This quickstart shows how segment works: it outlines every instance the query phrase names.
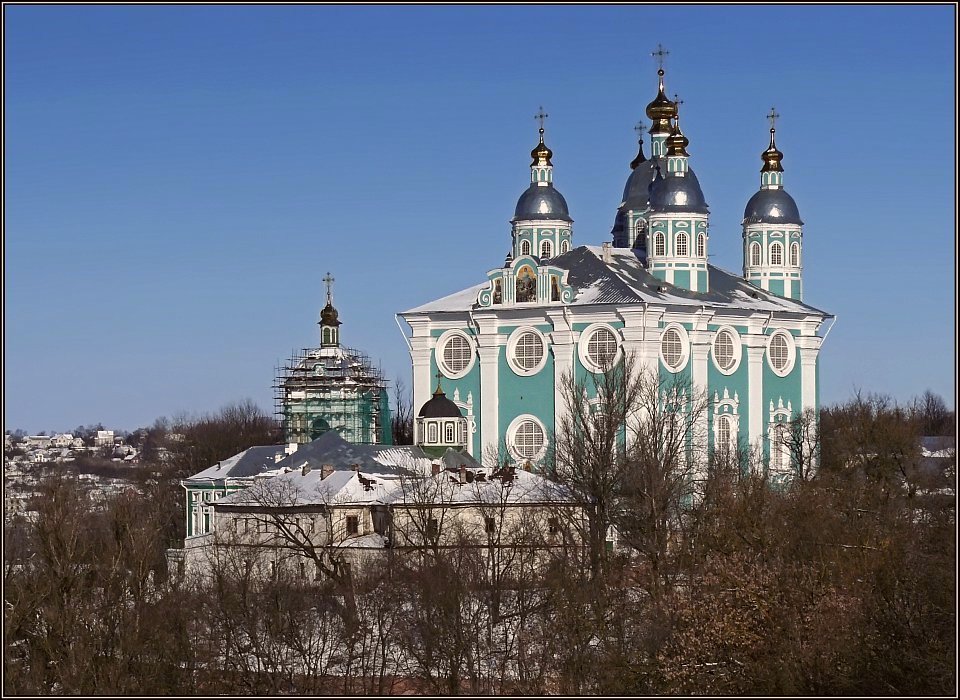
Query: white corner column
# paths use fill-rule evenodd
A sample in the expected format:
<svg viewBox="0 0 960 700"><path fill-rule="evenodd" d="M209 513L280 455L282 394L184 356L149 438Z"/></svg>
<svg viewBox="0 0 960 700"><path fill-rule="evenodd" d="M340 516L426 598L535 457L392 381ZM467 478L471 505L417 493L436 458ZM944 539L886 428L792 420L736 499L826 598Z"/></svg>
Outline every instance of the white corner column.
<svg viewBox="0 0 960 700"><path fill-rule="evenodd" d="M479 327L479 333L477 337L480 372L480 459L484 457L488 448L499 449L499 443L499 379L498 374L499 350L496 314L478 314L474 317Z"/></svg>

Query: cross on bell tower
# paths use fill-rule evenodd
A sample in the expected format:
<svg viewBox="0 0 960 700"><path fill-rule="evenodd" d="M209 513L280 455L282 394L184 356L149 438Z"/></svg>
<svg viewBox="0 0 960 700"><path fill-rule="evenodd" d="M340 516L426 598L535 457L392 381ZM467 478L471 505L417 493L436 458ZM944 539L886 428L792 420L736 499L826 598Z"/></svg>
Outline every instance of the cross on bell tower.
<svg viewBox="0 0 960 700"><path fill-rule="evenodd" d="M332 305L332 286L335 279L328 271L322 279L326 286L326 296L327 304Z"/></svg>

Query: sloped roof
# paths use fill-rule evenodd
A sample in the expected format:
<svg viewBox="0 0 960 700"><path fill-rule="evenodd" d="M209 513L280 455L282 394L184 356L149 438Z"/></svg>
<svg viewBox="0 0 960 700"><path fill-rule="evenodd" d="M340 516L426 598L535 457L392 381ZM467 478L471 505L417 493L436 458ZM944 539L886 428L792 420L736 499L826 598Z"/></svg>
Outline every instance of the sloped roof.
<svg viewBox="0 0 960 700"><path fill-rule="evenodd" d="M276 457L283 454L286 447L285 445L273 445L269 446L254 446L216 464L190 477L190 481L219 480L226 478L233 478L252 477L270 470L276 468Z"/></svg>
<svg viewBox="0 0 960 700"><path fill-rule="evenodd" d="M417 445L397 446L370 444L356 444L346 441L334 430L329 430L311 442L300 446L298 450L276 464L277 469L302 470L304 465L319 470L325 464L329 464L338 470L351 470L355 464L361 471L382 472L395 472L399 469L412 470L421 470L429 466L429 459Z"/></svg>
<svg viewBox="0 0 960 700"><path fill-rule="evenodd" d="M649 303L675 305L725 307L757 311L777 311L814 314L826 316L832 315L807 304L770 293L750 284L740 276L708 264L710 287L708 292L692 292L661 281L649 272L635 250L611 247L608 251L610 262L604 262L603 248L599 246L581 246L550 260L550 265L569 270L568 283L575 289L575 296L570 305ZM476 309L477 294L489 284L483 283L409 310L403 314L450 312L463 312ZM659 287L666 287L661 293Z"/></svg>

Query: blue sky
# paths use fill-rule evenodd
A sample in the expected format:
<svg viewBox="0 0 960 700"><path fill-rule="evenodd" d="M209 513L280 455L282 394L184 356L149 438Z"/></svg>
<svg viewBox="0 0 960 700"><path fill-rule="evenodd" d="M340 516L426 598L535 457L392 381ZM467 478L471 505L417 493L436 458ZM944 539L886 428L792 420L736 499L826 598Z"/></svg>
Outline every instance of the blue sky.
<svg viewBox="0 0 960 700"><path fill-rule="evenodd" d="M570 204L576 244L600 244L608 235L635 149L634 127L656 90L654 46L668 47L667 91L680 93L689 152L711 210L711 262L730 271L740 270L740 223L745 203L757 189L770 105L776 105L786 185L805 219L805 301L839 316L822 352L821 401L843 402L857 387L906 400L930 388L955 405L955 95L953 6L463 6L459 7L207 6L5 6L4 422L6 427L54 431L93 421L126 430L181 412L200 413L248 396L272 412L273 368L295 348L317 345L324 272L333 272L344 343L368 351L389 377L410 383L410 361L393 314L482 281L509 249L509 220L528 179L529 150L536 144L535 111L544 104L557 186Z"/></svg>

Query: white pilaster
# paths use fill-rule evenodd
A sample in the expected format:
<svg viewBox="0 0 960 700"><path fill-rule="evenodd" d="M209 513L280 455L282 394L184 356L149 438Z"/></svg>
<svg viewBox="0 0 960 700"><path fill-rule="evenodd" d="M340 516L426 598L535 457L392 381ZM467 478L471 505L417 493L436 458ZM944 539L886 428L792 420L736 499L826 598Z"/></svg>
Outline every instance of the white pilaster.
<svg viewBox="0 0 960 700"><path fill-rule="evenodd" d="M800 410L816 409L816 362L822 340L819 336L801 336L795 339L800 356L801 384L801 403Z"/></svg>
<svg viewBox="0 0 960 700"><path fill-rule="evenodd" d="M762 443L764 437L763 422L763 367L765 348L765 336L761 334L751 334L742 336L747 351L748 373L748 405L749 409L748 440L751 447Z"/></svg>
<svg viewBox="0 0 960 700"><path fill-rule="evenodd" d="M691 349L691 381L695 406L700 402L696 399L708 397L708 357L710 349L710 334L705 328L705 321L698 321L698 326L703 325L705 329L690 331ZM701 413L693 427L694 447L707 448L708 434L708 411L704 409ZM704 464L706 460L698 459L697 463Z"/></svg>
<svg viewBox="0 0 960 700"><path fill-rule="evenodd" d="M555 410L553 430L556 432L561 424L567 410L561 388L564 384L565 377L573 376L574 370L574 363L573 358L576 345L572 328L562 310L548 310L547 315L553 326L550 341L554 359L554 402Z"/></svg>
<svg viewBox="0 0 960 700"><path fill-rule="evenodd" d="M477 338L480 369L480 430L481 434L480 457L484 456L489 448L498 449L500 436L498 421L499 415L498 374L499 350L497 328L498 322L495 314L478 314L474 317L479 326L479 334Z"/></svg>

